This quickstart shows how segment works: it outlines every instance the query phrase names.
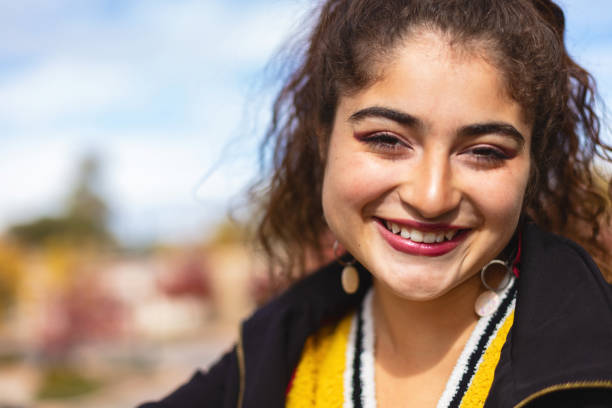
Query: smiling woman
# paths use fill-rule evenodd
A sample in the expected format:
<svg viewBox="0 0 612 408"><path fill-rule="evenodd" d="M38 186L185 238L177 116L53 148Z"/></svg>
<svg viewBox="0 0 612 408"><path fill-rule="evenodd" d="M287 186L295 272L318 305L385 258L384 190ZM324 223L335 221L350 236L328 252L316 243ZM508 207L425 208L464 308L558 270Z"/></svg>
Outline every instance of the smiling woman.
<svg viewBox="0 0 612 408"><path fill-rule="evenodd" d="M475 272L502 251L515 231L520 216L530 170L531 125L523 120L520 105L508 96L500 73L484 59L463 50L453 50L441 33L428 31L413 34L398 44L378 80L365 89L340 99L330 137L322 188L323 211L328 225L340 243L387 288L402 298L417 300L434 300L470 278L476 286L481 284ZM436 243L436 233L453 238Z"/></svg>
<svg viewBox="0 0 612 408"><path fill-rule="evenodd" d="M610 180L596 172L594 157L609 163L612 150L599 139L599 120L594 111L594 85L590 75L569 57L564 47L564 12L551 0L327 0L322 6L302 61L277 98L267 143L275 143L272 174L259 198L264 213L257 233L273 267L280 268L295 284L244 322L237 346L206 373L201 372L155 407L221 406L226 407L595 407L612 406L612 290L587 252L570 238L587 248L605 271L610 271L609 251L602 240L612 215ZM324 257L329 235L347 251L333 262L301 279L309 253Z"/></svg>

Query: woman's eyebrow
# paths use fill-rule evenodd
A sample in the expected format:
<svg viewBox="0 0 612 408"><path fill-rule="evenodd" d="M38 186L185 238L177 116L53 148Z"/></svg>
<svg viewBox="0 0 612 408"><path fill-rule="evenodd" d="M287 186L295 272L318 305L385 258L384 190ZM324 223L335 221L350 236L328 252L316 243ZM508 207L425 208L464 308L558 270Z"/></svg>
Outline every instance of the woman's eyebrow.
<svg viewBox="0 0 612 408"><path fill-rule="evenodd" d="M422 128L424 123L419 119L409 114L389 108L375 106L362 109L352 114L347 121L352 122L357 122L365 118L372 117L380 117L385 118L406 126Z"/></svg>
<svg viewBox="0 0 612 408"><path fill-rule="evenodd" d="M525 138L515 127L507 123L501 122L489 122L487 123L480 123L464 126L459 129L458 134L461 137L472 137L489 134L496 134L508 136L514 139L522 146L525 144Z"/></svg>
<svg viewBox="0 0 612 408"><path fill-rule="evenodd" d="M365 118L374 117L389 119L402 125L417 128L424 128L424 123L416 117L407 113L385 107L375 106L362 109L352 114L347 121L352 122L359 122ZM508 136L516 140L522 146L525 142L525 138L515 127L508 123L502 122L487 122L485 123L478 123L464 126L459 129L458 134L461 137L473 137L488 134L498 134Z"/></svg>

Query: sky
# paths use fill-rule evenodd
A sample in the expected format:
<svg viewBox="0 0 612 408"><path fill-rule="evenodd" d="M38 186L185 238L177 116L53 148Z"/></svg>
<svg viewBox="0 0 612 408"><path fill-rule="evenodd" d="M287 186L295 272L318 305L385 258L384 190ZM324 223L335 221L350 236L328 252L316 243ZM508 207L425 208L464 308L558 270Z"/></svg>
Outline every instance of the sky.
<svg viewBox="0 0 612 408"><path fill-rule="evenodd" d="M298 31L313 2L305 0L0 0L0 192L0 232L13 224L44 215L58 214L78 172L79 160L92 153L100 158L103 167L98 188L110 204L113 231L127 243L146 243L157 241L179 242L200 239L223 218L231 204L239 205L245 185L257 175L256 148L264 129L274 88L265 67L282 45ZM568 24L567 43L571 54L594 74L604 100L612 99L612 17L608 0L561 0Z"/></svg>

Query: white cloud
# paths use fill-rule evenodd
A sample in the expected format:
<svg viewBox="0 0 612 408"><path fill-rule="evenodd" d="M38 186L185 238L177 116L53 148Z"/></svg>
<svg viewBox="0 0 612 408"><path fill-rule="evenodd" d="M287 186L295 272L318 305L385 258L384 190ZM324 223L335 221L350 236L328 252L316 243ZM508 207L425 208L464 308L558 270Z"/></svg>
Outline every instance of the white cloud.
<svg viewBox="0 0 612 408"><path fill-rule="evenodd" d="M51 138L43 140L34 138L20 138L22 139L3 143L1 148L2 156L0 163L0 189L2 193L0 203L0 232L11 223L28 220L33 217L53 213L60 209L69 187L75 175L76 151L67 139Z"/></svg>
<svg viewBox="0 0 612 408"><path fill-rule="evenodd" d="M240 13L236 13L232 4L221 2L204 2L192 0L179 2L135 2L117 19L81 19L78 14L68 19L65 11L72 2L66 1L59 6L43 8L37 13L26 14L28 8L13 12L19 20L34 23L41 14L57 17L56 24L47 24L47 31L34 34L14 26L15 35L0 37L0 53L11 55L11 47L28 52L27 69L0 78L0 117L8 124L47 127L68 116L80 121L89 115L102 114L109 106L120 107L141 106L146 113L148 103L153 106L167 90L182 90L177 96L185 102L213 88L235 89L242 85L240 76L263 67L273 52L279 47L290 27L298 19L296 10L302 7L299 2L276 2L267 7L247 7ZM29 0L30 9L36 10L36 1ZM227 103L228 108L235 109L235 99ZM220 105L225 102L211 99Z"/></svg>
<svg viewBox="0 0 612 408"><path fill-rule="evenodd" d="M251 176L253 169L245 169L243 174L222 174L220 180L205 183L204 192L201 187L200 179L219 157L218 152L210 148L206 140L192 134L184 135L176 140L174 135L143 135L122 136L111 146L107 146L104 154L107 180L111 181L106 190L117 216L114 221L114 228L124 238L136 242L154 239L169 240L195 239L205 234L205 226L212 226L224 216L228 205L228 197L240 190ZM226 163L232 163L232 155Z"/></svg>
<svg viewBox="0 0 612 408"><path fill-rule="evenodd" d="M188 201L193 199L193 193L197 184L199 174L203 171L209 158L202 142L189 137L173 142L173 135L152 137L129 137L120 138L105 150L106 163L108 167L107 176L113 182L109 187L112 194L115 198L131 205L142 207L148 207Z"/></svg>
<svg viewBox="0 0 612 408"><path fill-rule="evenodd" d="M204 59L209 63L222 69L243 64L261 64L276 50L300 19L308 3L304 1L278 1L265 4L242 4L240 12L235 12L238 5L231 2L204 2L192 0L181 2L164 3L133 12L140 15L144 25L148 29L154 28L154 37L157 43L164 52L182 57L189 56L196 59ZM198 69L207 68L201 65Z"/></svg>
<svg viewBox="0 0 612 408"><path fill-rule="evenodd" d="M45 121L53 121L68 115L79 116L97 112L114 105L124 103L128 96L143 95L133 90L134 84L130 70L120 64L94 63L89 61L69 60L52 60L47 63L5 79L0 86L0 118L6 122L15 122L19 125L27 126Z"/></svg>

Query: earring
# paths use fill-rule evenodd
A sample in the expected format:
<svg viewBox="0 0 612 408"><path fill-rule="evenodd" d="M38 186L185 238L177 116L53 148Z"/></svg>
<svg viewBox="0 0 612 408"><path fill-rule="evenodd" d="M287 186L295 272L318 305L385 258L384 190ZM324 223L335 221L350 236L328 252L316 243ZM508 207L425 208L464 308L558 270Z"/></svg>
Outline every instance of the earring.
<svg viewBox="0 0 612 408"><path fill-rule="evenodd" d="M338 249L339 245L337 239L333 245L333 250L338 262L344 267L341 274L341 282L343 290L348 294L354 294L357 290L359 286L359 276L357 270L354 265L356 261L353 259L347 262L343 261L340 255L338 255Z"/></svg>
<svg viewBox="0 0 612 408"><path fill-rule="evenodd" d="M496 259L494 259L487 264L481 269L480 274L481 281L487 290L478 297L474 306L476 314L482 317L492 314L498 307L501 302L500 293L510 284L512 271L510 266L506 262ZM506 272L502 281L497 289L492 288L486 281L486 273L489 268L495 265L502 265Z"/></svg>

